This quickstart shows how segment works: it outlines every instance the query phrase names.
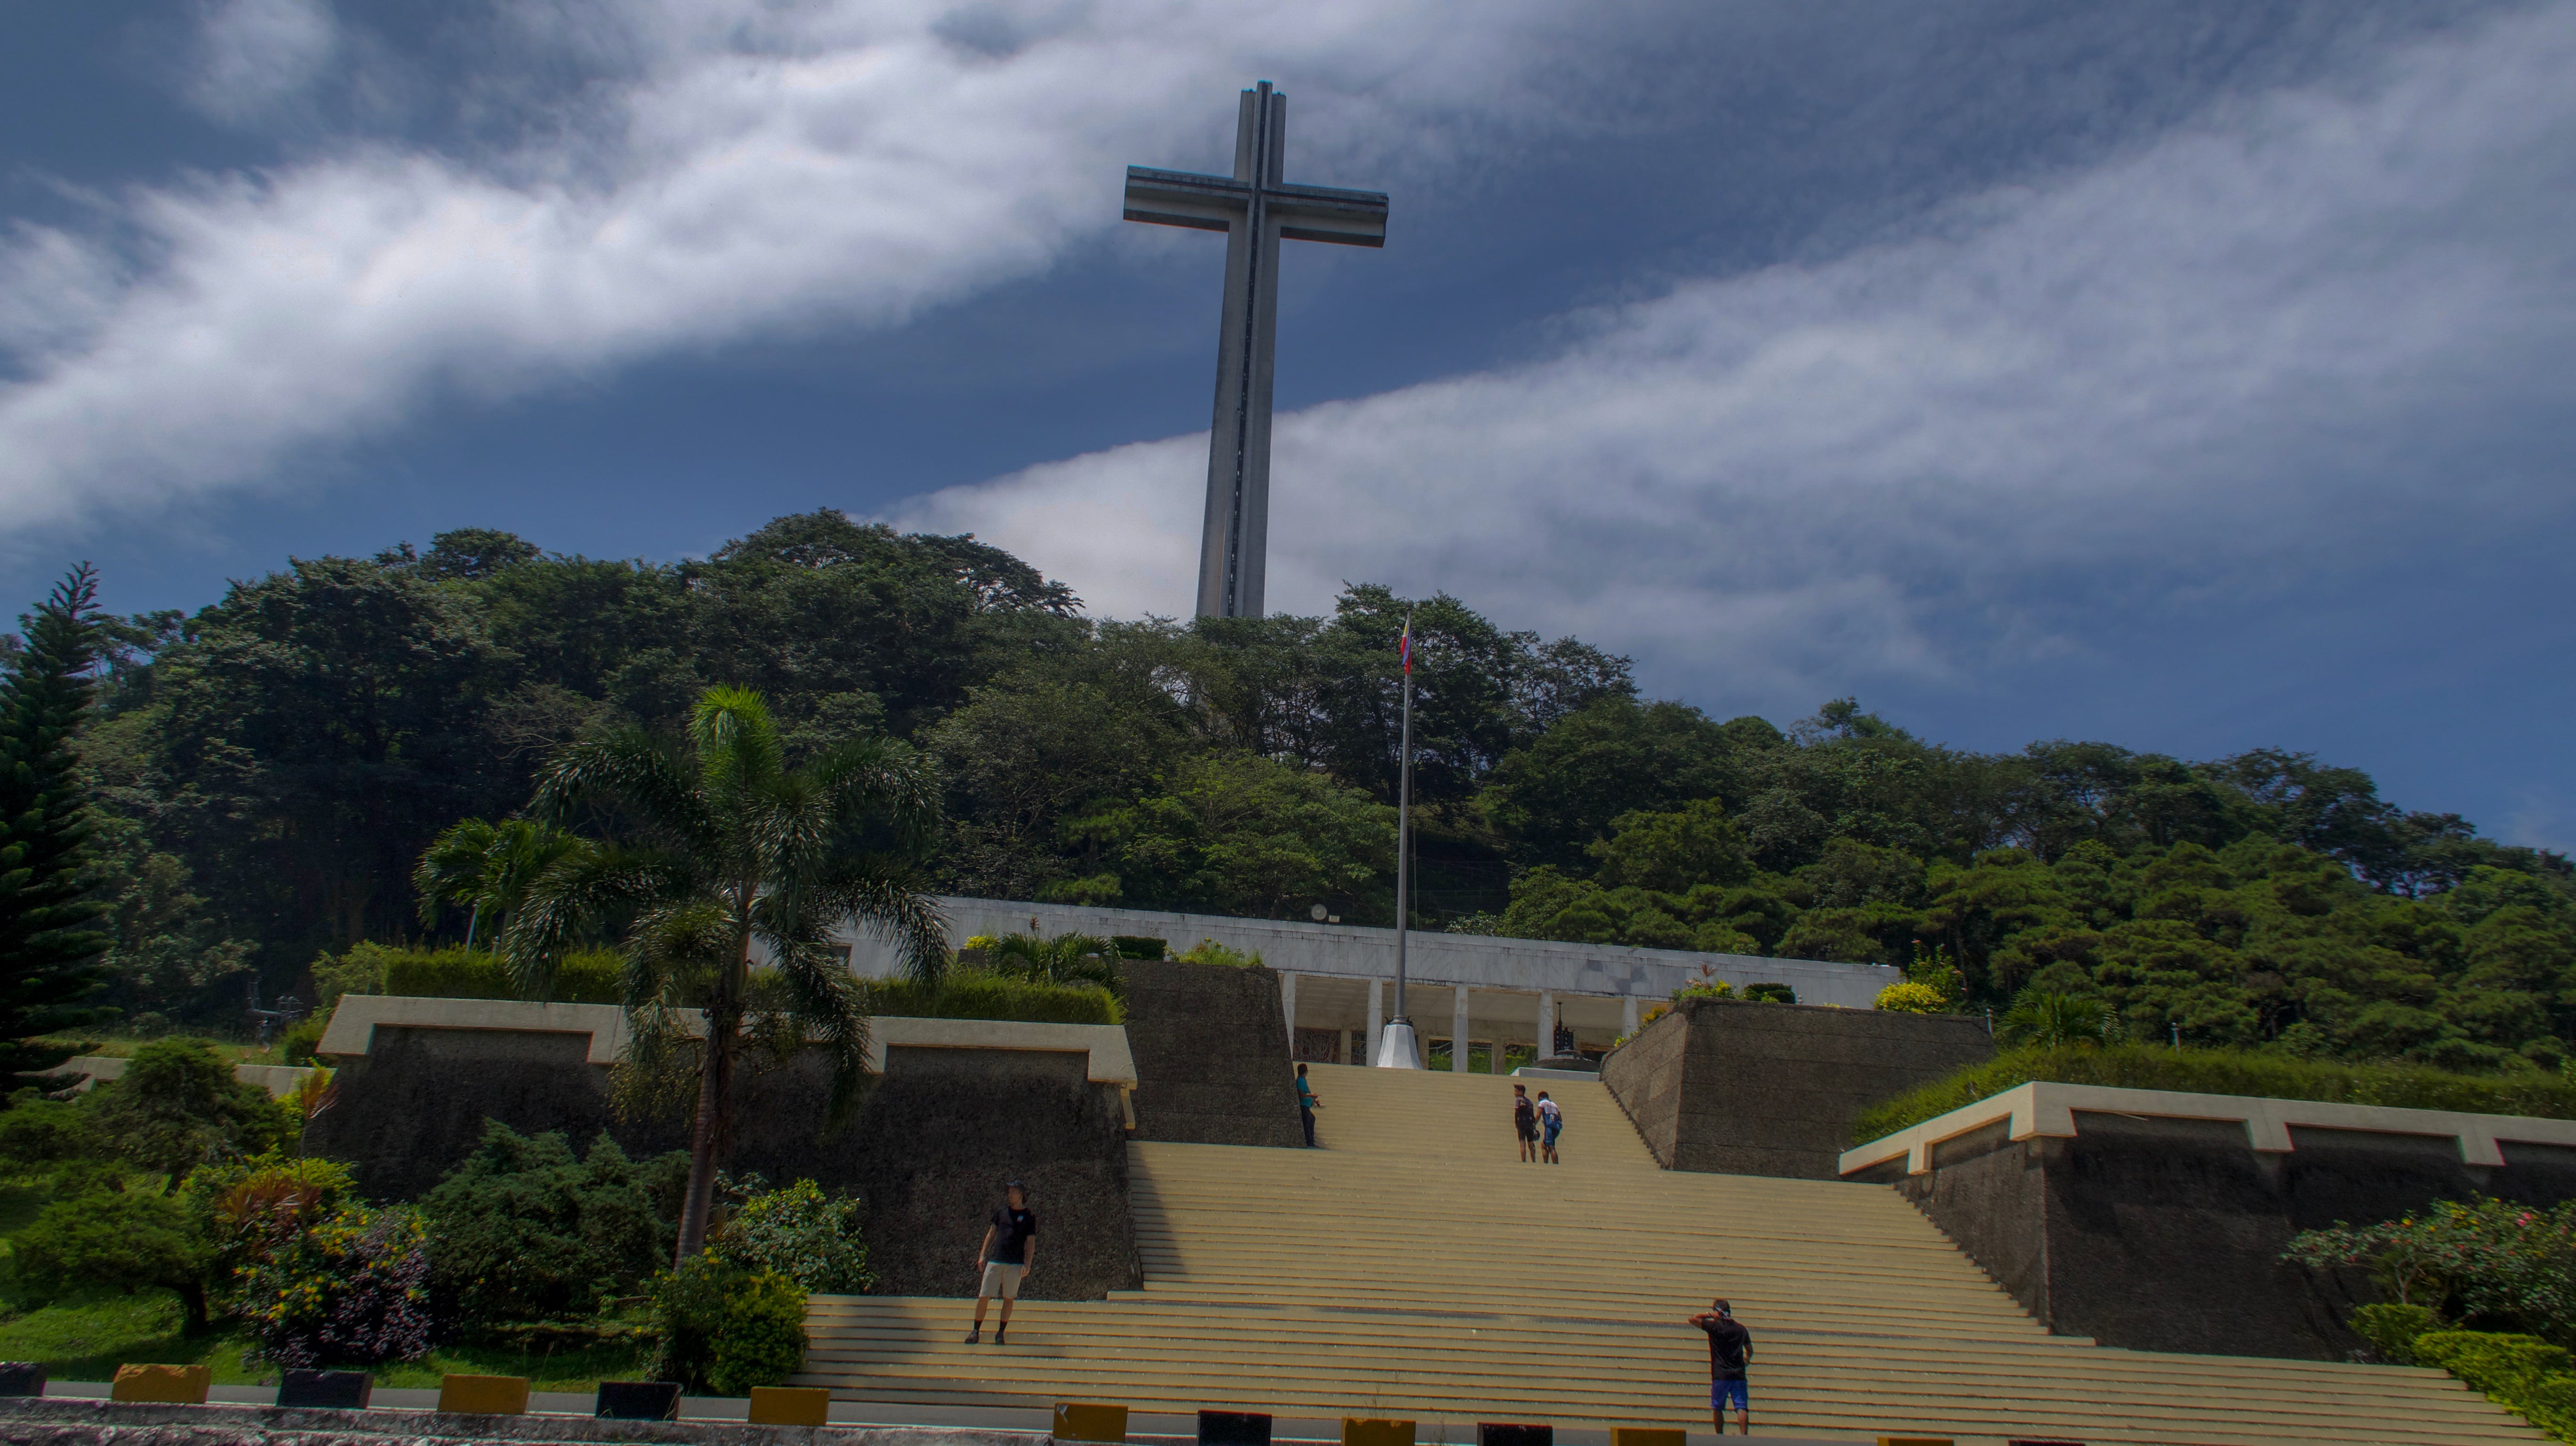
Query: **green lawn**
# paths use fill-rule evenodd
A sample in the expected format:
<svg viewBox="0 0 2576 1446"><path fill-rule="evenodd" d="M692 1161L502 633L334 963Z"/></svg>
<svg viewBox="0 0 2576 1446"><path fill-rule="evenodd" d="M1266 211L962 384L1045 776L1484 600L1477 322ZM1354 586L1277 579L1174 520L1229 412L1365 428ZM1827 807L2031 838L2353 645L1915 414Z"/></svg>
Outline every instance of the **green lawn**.
<svg viewBox="0 0 2576 1446"><path fill-rule="evenodd" d="M106 1381L119 1365L130 1363L205 1364L216 1384L275 1384L278 1369L249 1355L249 1340L238 1331L220 1329L192 1337L180 1332L181 1307L172 1292L153 1290L130 1295L102 1294L9 1313L0 1318L0 1359L42 1362L56 1380ZM624 1342L533 1353L469 1346L441 1347L420 1362L387 1364L373 1370L378 1385L390 1388L435 1388L444 1373L521 1375L542 1391L589 1391L603 1379L640 1379L651 1349L638 1342Z"/></svg>
<svg viewBox="0 0 2576 1446"><path fill-rule="evenodd" d="M151 1040L130 1037L65 1037L41 1042L59 1047L76 1048L81 1054L104 1057L127 1058ZM275 1047L263 1048L249 1043L208 1040L209 1045L221 1057L234 1064L275 1065L287 1063Z"/></svg>

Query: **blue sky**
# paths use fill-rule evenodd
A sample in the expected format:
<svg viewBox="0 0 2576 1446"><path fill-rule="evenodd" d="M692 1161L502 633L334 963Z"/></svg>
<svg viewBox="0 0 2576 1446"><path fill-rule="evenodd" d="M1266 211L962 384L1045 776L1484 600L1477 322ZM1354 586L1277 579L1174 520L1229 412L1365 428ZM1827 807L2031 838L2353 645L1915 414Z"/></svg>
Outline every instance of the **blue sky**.
<svg viewBox="0 0 2576 1446"><path fill-rule="evenodd" d="M364 553L456 525L506 526L558 551L667 558L702 552L780 512L824 506L1010 545L1112 616L1183 612L1191 596L1221 243L1117 221L1124 164L1220 168L1240 86L1267 77L1290 94L1290 178L1392 193L1385 251L1293 245L1284 267L1271 605L1313 611L1346 579L1455 592L1501 620L1630 652L1651 691L1786 722L1846 693L1933 738L1985 749L2071 735L2202 757L2271 744L2369 768L2401 804L2461 811L2511 841L2576 846L2568 550L2576 405L2576 4L1558 4L1405 0L1305 4L501 3L93 2L11 8L0 73L0 570L25 599L76 556L100 562L114 608L195 607L291 554Z"/></svg>

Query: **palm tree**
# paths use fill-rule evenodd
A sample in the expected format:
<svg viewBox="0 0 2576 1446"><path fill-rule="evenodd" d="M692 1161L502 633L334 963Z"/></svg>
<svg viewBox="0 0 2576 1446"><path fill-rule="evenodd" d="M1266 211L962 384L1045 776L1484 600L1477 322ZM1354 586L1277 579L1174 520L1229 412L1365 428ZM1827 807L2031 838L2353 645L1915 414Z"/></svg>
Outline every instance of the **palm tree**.
<svg viewBox="0 0 2576 1446"><path fill-rule="evenodd" d="M2119 1031L2114 1011L2098 999L2032 988L2016 996L2007 1012L1996 1021L1996 1035L2007 1044L2055 1047L2099 1045L2115 1041Z"/></svg>
<svg viewBox="0 0 2576 1446"><path fill-rule="evenodd" d="M540 876L570 856L592 847L585 839L535 820L509 819L496 823L481 819L465 819L445 830L424 853L413 876L423 925L433 925L441 907L470 908L467 946L470 950L486 914L491 915L493 939L500 937Z"/></svg>
<svg viewBox="0 0 2576 1446"><path fill-rule="evenodd" d="M1072 932L1049 939L1034 934L1014 933L998 938L986 953L989 968L998 974L1037 981L1064 984L1096 983L1114 996L1124 996L1124 979L1118 968L1119 949L1112 940Z"/></svg>
<svg viewBox="0 0 2576 1446"><path fill-rule="evenodd" d="M539 778L532 813L561 821L586 804L600 804L622 827L604 844L561 860L536 880L503 937L503 953L527 997L544 997L565 941L589 921L626 919L624 996L632 1038L621 1064L632 1073L694 1075L696 1101L688 1190L679 1232L678 1258L696 1254L704 1240L716 1177L730 1143L737 1057L753 1038L825 1050L833 1071L828 1127L846 1118L864 1084L868 1029L863 992L834 946L833 931L850 919L898 945L914 978L934 986L947 961L945 922L907 860L938 819L932 775L903 743L873 737L843 741L792 769L763 698L746 688L711 687L696 700L684 739L635 730L562 750ZM691 1038L676 1011L694 1003L702 1013L703 1038Z"/></svg>

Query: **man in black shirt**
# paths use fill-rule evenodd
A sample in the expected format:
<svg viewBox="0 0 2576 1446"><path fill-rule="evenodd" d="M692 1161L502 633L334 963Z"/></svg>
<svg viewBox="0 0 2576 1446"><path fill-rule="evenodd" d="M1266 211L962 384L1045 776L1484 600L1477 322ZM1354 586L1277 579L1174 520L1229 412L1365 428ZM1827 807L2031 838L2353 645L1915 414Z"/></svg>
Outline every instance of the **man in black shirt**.
<svg viewBox="0 0 2576 1446"><path fill-rule="evenodd" d="M998 1293L1004 1301L995 1333L995 1344L1006 1344L1006 1332L1021 1283L1034 1258L1037 1221L1029 1208L1023 1183L1015 1180L1008 1183L1004 1208L994 1211L977 1255L982 1273L973 1326L965 1340L970 1345L979 1341L989 1299Z"/></svg>
<svg viewBox="0 0 2576 1446"><path fill-rule="evenodd" d="M1730 1304L1725 1298L1712 1301L1712 1309L1689 1318L1689 1323L1702 1329L1708 1336L1711 1372L1711 1408L1716 1434L1724 1435L1726 1406L1733 1403L1740 1433L1750 1436L1747 1373L1752 1352L1748 1330L1732 1318Z"/></svg>

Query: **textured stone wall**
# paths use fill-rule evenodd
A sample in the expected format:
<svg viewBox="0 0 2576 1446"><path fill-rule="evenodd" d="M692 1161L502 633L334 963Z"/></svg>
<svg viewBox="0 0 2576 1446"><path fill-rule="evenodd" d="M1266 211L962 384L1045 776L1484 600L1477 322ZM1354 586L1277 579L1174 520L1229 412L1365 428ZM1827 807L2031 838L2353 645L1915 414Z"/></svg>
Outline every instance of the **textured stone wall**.
<svg viewBox="0 0 2576 1446"><path fill-rule="evenodd" d="M1266 967L1245 968L1166 961L1129 961L1121 965L1125 977L1128 1038L1138 1077L1135 1101L1138 1138L1174 1142L1283 1147L1302 1146L1279 975Z"/></svg>
<svg viewBox="0 0 2576 1446"><path fill-rule="evenodd" d="M1993 1043L1979 1019L1725 1000L1689 1000L1605 1059L1601 1076L1668 1169L1820 1179L1838 1178L1838 1154L1849 1145L1850 1124L1861 1108L1993 1055Z"/></svg>
<svg viewBox="0 0 2576 1446"><path fill-rule="evenodd" d="M1117 1086L1087 1081L1083 1053L1011 1050L892 1048L885 1069L852 1122L827 1136L820 1133L828 1097L828 1068L814 1055L742 1078L730 1168L782 1182L802 1177L865 1197L868 1239L882 1294L971 1295L977 1282L970 1257L1007 1178L1027 1181L1047 1239L1024 1293L1038 1299L1095 1299L1142 1281L1127 1198L1124 1109ZM474 1144L488 1117L526 1133L561 1131L581 1150L604 1131L635 1155L685 1147L685 1120L636 1125L612 1117L605 1067L586 1063L587 1038L579 1035L378 1026L372 1053L352 1059L338 1077L339 1099L311 1126L308 1148L351 1164L362 1191L379 1199L412 1199L434 1185Z"/></svg>
<svg viewBox="0 0 2576 1446"><path fill-rule="evenodd" d="M2351 1306L2372 1297L2361 1272L2313 1272L2278 1261L2289 1239L2302 1229L2379 1220L2480 1192L2545 1206L2576 1195L2576 1149L2507 1143L2504 1169L2466 1166L2451 1139L2294 1128L2288 1154L2255 1152L2239 1123L2077 1112L2075 1137L2010 1142L2003 1122L1935 1148L1930 1172L1908 1177L1897 1160L1854 1178L1892 1182L2049 1329L2132 1349L2335 1360L2361 1343L2340 1325Z"/></svg>

